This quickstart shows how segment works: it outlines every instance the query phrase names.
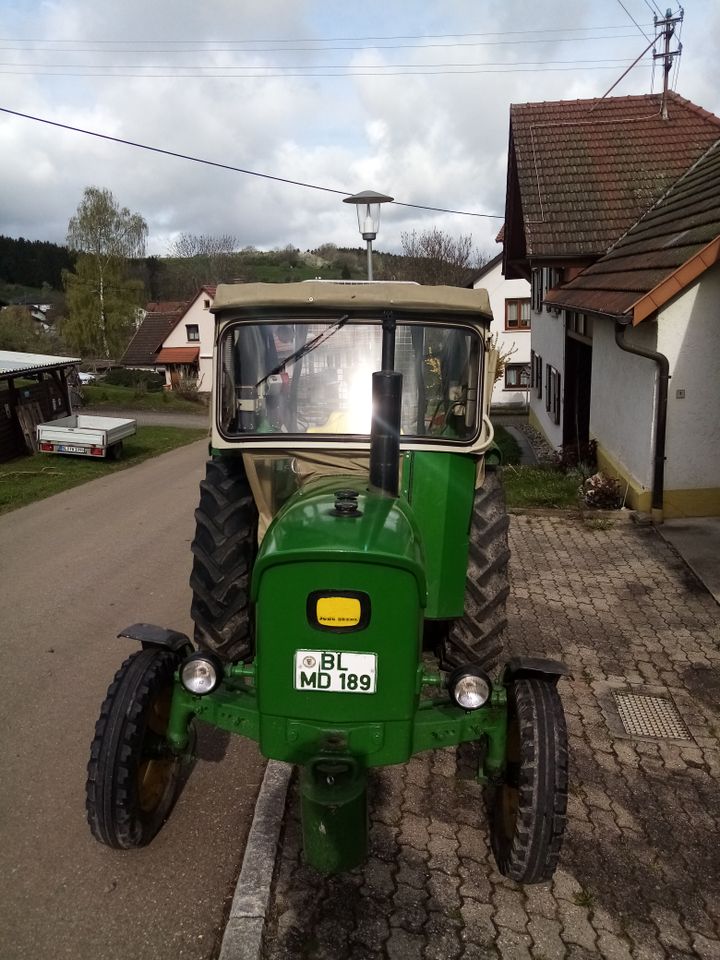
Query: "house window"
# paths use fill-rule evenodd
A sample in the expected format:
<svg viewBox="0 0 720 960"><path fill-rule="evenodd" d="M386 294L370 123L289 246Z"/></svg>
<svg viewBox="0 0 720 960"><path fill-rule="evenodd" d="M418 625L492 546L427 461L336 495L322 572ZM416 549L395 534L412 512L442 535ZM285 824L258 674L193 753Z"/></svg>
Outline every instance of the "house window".
<svg viewBox="0 0 720 960"><path fill-rule="evenodd" d="M208 310L210 307L210 299L206 298L203 301L203 305L204 309Z"/></svg>
<svg viewBox="0 0 720 960"><path fill-rule="evenodd" d="M542 290L542 280L543 272L541 268L533 268L531 272L531 298L532 308L536 313L541 312L543 291Z"/></svg>
<svg viewBox="0 0 720 960"><path fill-rule="evenodd" d="M504 383L505 389L520 389L525 390L529 388L530 384L530 366L527 364L507 364L505 367L505 376Z"/></svg>
<svg viewBox="0 0 720 960"><path fill-rule="evenodd" d="M546 365L545 388L545 408L554 423L559 425L561 413L561 373L549 364Z"/></svg>
<svg viewBox="0 0 720 960"><path fill-rule="evenodd" d="M190 342L197 342L200 340L199 331L199 325L195 324L187 324L186 326L187 340Z"/></svg>
<svg viewBox="0 0 720 960"><path fill-rule="evenodd" d="M538 399L542 398L542 383L543 367L542 356L535 354L533 350L531 353L531 386L536 389L536 394Z"/></svg>
<svg viewBox="0 0 720 960"><path fill-rule="evenodd" d="M560 268L548 267L533 268L531 272L531 296L532 308L536 313L541 312L543 304L543 300L548 291L554 288L560 284L562 280L562 271ZM556 308L548 305L545 308L547 313Z"/></svg>
<svg viewBox="0 0 720 960"><path fill-rule="evenodd" d="M530 320L530 299L515 299L506 301L505 320L505 330L529 330L531 325Z"/></svg>
<svg viewBox="0 0 720 960"><path fill-rule="evenodd" d="M593 333L593 326L592 317L583 314L572 312L567 312L567 331L569 335L587 342L592 341Z"/></svg>

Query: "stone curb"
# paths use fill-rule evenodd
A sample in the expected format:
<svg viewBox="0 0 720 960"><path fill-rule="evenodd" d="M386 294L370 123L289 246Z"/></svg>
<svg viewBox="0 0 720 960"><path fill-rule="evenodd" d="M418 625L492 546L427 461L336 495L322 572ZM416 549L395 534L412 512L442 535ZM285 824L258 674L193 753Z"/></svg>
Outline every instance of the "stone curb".
<svg viewBox="0 0 720 960"><path fill-rule="evenodd" d="M265 920L268 907L280 832L284 816L287 793L293 767L289 764L270 760L267 765L259 793L230 912L223 937L219 960L260 960Z"/></svg>

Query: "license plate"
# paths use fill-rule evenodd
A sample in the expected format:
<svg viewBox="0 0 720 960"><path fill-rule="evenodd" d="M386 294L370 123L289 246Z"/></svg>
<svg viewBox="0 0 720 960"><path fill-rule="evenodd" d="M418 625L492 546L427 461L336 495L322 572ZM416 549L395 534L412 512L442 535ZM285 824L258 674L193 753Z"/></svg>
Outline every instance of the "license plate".
<svg viewBox="0 0 720 960"><path fill-rule="evenodd" d="M63 444L58 447L60 452L73 453L86 453L87 451L85 447L72 445Z"/></svg>
<svg viewBox="0 0 720 960"><path fill-rule="evenodd" d="M318 691L348 693L375 693L376 686L377 655L343 651L297 650L295 656L295 689L306 691Z"/></svg>

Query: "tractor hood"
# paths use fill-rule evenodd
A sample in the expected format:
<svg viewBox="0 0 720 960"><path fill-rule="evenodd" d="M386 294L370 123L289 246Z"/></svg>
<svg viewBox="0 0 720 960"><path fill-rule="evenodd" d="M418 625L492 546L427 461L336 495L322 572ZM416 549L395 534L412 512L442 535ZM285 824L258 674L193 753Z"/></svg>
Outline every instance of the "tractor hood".
<svg viewBox="0 0 720 960"><path fill-rule="evenodd" d="M427 592L423 551L419 530L410 508L404 499L377 495L366 490L358 476L324 478L306 485L283 507L267 530L253 569L251 599L257 601L262 579L267 570L278 565L316 562L372 564L377 567L385 566L402 569L410 573L416 580L419 606L425 607ZM346 493L349 489L357 492L357 513L340 516L336 508L338 492Z"/></svg>

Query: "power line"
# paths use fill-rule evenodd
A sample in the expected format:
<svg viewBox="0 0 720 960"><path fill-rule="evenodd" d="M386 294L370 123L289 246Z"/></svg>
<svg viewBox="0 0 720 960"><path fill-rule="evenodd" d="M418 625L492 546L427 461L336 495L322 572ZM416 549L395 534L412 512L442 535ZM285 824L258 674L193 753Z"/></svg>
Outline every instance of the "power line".
<svg viewBox="0 0 720 960"><path fill-rule="evenodd" d="M622 0L616 0L641 33L648 40L650 40L650 37L637 22L633 16L632 16L627 8L622 2Z"/></svg>
<svg viewBox="0 0 720 960"><path fill-rule="evenodd" d="M363 46L289 47L283 48L253 48L241 52L257 54L266 53L309 52L313 53L334 51L356 52L365 50L434 49L538 44L591 42L622 39L632 39L635 35L625 33L608 35L573 37L559 37L536 39L501 40L485 41L472 41L456 43L398 44ZM121 47L110 51L96 51L87 46L66 49L61 52L83 53L100 52L129 53L162 53L168 55L187 53L232 53L239 52L236 48L220 47L192 50L172 50L164 48L154 49L145 48L137 51L131 51ZM32 48L11 46L0 48L5 51L26 51ZM41 49L33 52L60 52L49 46L46 50Z"/></svg>
<svg viewBox="0 0 720 960"><path fill-rule="evenodd" d="M213 167L273 181L348 197L351 192L260 172L189 155L124 139L31 115L0 106L0 112L54 127L112 142ZM395 200L396 205L409 208L473 217L504 220L504 215L495 215L403 202Z"/></svg>
<svg viewBox="0 0 720 960"><path fill-rule="evenodd" d="M545 68L498 69L487 70L479 69L441 70L434 71L420 70L377 72L315 73L271 73L239 74L217 73L206 74L160 73L155 74L88 72L83 73L67 72L47 72L32 70L0 70L0 75L19 76L90 78L175 79L222 79L233 80L256 79L313 78L381 78L423 76L464 76L521 73L577 72L577 67L551 67ZM584 70L616 70L616 66L587 66ZM636 60L631 67L641 61Z"/></svg>
<svg viewBox="0 0 720 960"><path fill-rule="evenodd" d="M377 70L435 68L448 68L509 67L513 69L517 67L559 65L584 65L589 66L599 64L623 65L632 62L627 58L596 58L594 59L526 61L489 61L469 63L464 62L438 63L405 63L357 65L345 64L310 65L294 64L281 68L283 72L287 70L351 70L370 69ZM11 61L0 61L0 66L23 68L39 67L45 69L62 69L70 67L77 69L112 69L153 70L168 69L168 64L112 64L24 63ZM229 64L202 66L196 66L188 64L174 64L171 69L196 71L211 70L259 70L259 65L246 66ZM278 70L277 66L269 66L261 69Z"/></svg>
<svg viewBox="0 0 720 960"><path fill-rule="evenodd" d="M435 39L444 39L493 36L519 36L531 34L542 34L573 33L603 30L622 30L624 25L607 25L580 28L550 28L513 31L500 31L444 34L400 35L323 38L281 38L269 39L265 38L245 39L202 40L188 39L184 40L166 39L159 41L155 39L94 39L90 38L82 40L72 39L57 39L37 37L25 38L0 37L0 42L64 44L80 42L90 44L130 44L145 45L160 42L167 45L229 43L246 45L260 43L276 43L280 44L295 43L312 43L319 44L337 42L364 42L390 40Z"/></svg>

